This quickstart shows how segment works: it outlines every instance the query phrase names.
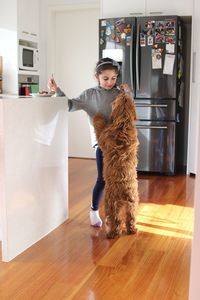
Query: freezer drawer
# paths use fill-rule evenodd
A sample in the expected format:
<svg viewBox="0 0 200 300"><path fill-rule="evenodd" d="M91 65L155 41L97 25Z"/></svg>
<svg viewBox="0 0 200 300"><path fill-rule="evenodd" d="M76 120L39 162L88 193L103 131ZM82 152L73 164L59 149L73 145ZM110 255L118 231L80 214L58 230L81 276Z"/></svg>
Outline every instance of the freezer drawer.
<svg viewBox="0 0 200 300"><path fill-rule="evenodd" d="M152 172L156 172L169 174L173 175L175 171L175 130L176 122L137 122L138 137L140 142L138 156L138 171Z"/></svg>
<svg viewBox="0 0 200 300"><path fill-rule="evenodd" d="M140 120L161 121L175 121L176 117L176 100L150 100L144 99L146 100L135 100L136 109L137 115L137 119Z"/></svg>

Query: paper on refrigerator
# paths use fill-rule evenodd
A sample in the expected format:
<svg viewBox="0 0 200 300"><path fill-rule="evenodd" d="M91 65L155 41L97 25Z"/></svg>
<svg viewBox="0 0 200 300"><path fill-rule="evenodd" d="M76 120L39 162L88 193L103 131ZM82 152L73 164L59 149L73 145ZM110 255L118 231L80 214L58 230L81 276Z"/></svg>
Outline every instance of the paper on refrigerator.
<svg viewBox="0 0 200 300"><path fill-rule="evenodd" d="M162 54L160 50L161 49L152 49L152 69L162 69Z"/></svg>
<svg viewBox="0 0 200 300"><path fill-rule="evenodd" d="M175 55L173 54L165 54L165 57L163 70L163 74L169 75L173 75L174 64L175 60Z"/></svg>

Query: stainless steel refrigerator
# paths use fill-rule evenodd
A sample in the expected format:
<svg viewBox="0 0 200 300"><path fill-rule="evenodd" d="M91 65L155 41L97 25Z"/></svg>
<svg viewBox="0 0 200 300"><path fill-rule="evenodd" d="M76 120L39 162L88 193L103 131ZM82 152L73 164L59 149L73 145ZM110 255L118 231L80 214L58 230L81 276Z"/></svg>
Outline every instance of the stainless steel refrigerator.
<svg viewBox="0 0 200 300"><path fill-rule="evenodd" d="M181 120L181 113L184 108L183 98L185 85L184 80L182 29L181 20L176 16L157 16L153 17L102 19L99 22L99 57L110 57L117 60L121 66L121 73L118 83L127 82L132 89L137 111L137 122L138 134L140 143L138 157L139 162L137 171L156 172L172 175L176 173L179 165L185 166L185 162L177 159L177 157L183 157L182 151L186 146L184 138L182 141L177 139L177 127L179 133L183 136L181 131L185 131L184 120Z"/></svg>

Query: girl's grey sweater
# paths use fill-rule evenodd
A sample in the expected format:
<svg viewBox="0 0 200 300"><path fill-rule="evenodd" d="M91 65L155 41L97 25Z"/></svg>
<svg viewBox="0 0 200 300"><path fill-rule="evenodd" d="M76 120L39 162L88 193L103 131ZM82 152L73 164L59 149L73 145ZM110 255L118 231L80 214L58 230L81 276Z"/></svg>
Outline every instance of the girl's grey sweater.
<svg viewBox="0 0 200 300"><path fill-rule="evenodd" d="M97 143L96 137L93 125L93 118L96 113L101 113L104 117L106 121L109 121L110 116L112 107L111 108L111 104L115 99L120 92L119 88L115 87L110 90L106 90L98 86L96 87L90 88L82 92L79 97L71 99L68 99L68 104L69 110L70 112L79 110L83 110L87 113L90 129L91 138L92 146L94 147ZM55 95L58 96L65 96L65 95L58 87Z"/></svg>

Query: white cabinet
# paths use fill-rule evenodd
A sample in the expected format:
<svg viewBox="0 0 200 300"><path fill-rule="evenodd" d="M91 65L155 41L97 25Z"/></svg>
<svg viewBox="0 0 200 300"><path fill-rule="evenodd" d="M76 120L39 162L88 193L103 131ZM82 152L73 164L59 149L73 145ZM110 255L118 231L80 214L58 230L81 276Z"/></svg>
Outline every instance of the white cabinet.
<svg viewBox="0 0 200 300"><path fill-rule="evenodd" d="M192 14L192 1L190 0L174 0L166 1L150 0L146 0L146 15L177 15L182 16L186 15L191 16Z"/></svg>
<svg viewBox="0 0 200 300"><path fill-rule="evenodd" d="M67 99L63 97L53 101L47 97L45 101L40 98L28 99L5 98L0 101L0 138L1 142L0 161L0 217L2 229L2 253L0 260L9 261L26 249L42 238L61 224L68 218L68 200L67 157L68 153L67 144L68 137L67 118Z"/></svg>
<svg viewBox="0 0 200 300"><path fill-rule="evenodd" d="M19 39L29 40L30 41L34 41L39 38L39 0L18 0L18 33Z"/></svg>
<svg viewBox="0 0 200 300"><path fill-rule="evenodd" d="M101 0L101 14L102 18L117 17L121 17L140 16L144 16L145 14L145 4L146 0L122 0L124 1L118 0Z"/></svg>
<svg viewBox="0 0 200 300"><path fill-rule="evenodd" d="M187 15L192 15L192 0L172 0L168 1L150 0L123 0L125 1L117 0L101 0L101 14L102 18L116 17L120 17L122 16L126 17L130 16L165 15L178 15L182 16Z"/></svg>

